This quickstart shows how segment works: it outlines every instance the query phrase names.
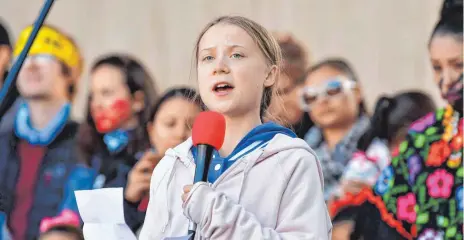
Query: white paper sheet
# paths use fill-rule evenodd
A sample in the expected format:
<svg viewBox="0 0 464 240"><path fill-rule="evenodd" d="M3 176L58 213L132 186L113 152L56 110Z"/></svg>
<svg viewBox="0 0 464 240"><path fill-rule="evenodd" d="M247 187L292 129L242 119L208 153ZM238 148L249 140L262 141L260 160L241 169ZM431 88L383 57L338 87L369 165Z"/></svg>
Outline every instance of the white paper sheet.
<svg viewBox="0 0 464 240"><path fill-rule="evenodd" d="M75 191L75 194L80 215L84 223L83 232L86 240L136 240L135 236L126 224L124 219L123 200L123 188L104 188L100 189Z"/></svg>

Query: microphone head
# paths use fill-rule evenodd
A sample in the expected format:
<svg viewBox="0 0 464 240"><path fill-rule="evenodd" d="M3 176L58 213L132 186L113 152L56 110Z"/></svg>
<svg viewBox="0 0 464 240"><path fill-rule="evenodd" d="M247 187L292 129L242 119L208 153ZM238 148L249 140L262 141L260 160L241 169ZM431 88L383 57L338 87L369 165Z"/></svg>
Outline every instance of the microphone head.
<svg viewBox="0 0 464 240"><path fill-rule="evenodd" d="M203 144L213 146L217 151L222 147L224 140L226 124L225 123L225 119L223 115L219 113L210 111L202 112L197 116L193 125L192 133L192 137L193 145L195 146Z"/></svg>

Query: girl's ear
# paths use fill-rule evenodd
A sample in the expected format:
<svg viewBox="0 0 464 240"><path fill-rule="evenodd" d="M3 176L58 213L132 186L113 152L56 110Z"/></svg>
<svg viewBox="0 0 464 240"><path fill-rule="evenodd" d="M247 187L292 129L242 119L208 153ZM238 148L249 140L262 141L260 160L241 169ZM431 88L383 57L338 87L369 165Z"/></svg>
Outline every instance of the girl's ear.
<svg viewBox="0 0 464 240"><path fill-rule="evenodd" d="M278 69L279 68L275 65L273 65L270 70L264 82L264 87L270 87L274 85L277 79Z"/></svg>

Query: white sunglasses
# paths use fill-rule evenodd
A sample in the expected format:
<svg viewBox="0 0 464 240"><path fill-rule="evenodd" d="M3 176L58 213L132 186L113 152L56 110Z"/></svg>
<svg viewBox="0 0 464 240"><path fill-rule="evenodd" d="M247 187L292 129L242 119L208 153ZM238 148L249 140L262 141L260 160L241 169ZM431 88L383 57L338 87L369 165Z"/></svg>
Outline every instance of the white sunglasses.
<svg viewBox="0 0 464 240"><path fill-rule="evenodd" d="M299 96L301 109L308 112L311 110L311 106L316 102L322 97L328 97L332 98L334 97L341 96L342 93L346 93L352 90L356 86L356 82L347 78L343 76L337 76L336 78L330 79L325 82L323 86L317 87L304 87L300 92Z"/></svg>
<svg viewBox="0 0 464 240"><path fill-rule="evenodd" d="M40 64L41 63L47 63L57 59L56 58L56 57L52 55L48 54L36 54L34 55L30 55L25 58L24 65L31 63L33 61ZM19 58L17 57L16 56L13 60L13 64Z"/></svg>

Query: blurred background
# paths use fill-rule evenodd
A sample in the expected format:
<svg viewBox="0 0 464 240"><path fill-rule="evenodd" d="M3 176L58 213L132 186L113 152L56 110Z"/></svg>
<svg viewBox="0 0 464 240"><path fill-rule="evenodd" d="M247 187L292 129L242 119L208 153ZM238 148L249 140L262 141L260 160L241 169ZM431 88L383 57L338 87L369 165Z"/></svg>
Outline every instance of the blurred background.
<svg viewBox="0 0 464 240"><path fill-rule="evenodd" d="M47 21L74 37L81 49L87 68L96 57L109 52L128 52L139 58L151 72L161 91L173 85L186 84L193 86L195 80L191 74L191 63L195 38L204 24L217 16L225 14L239 14L250 18L262 24L270 30L290 32L308 48L311 63L333 56L343 57L352 63L360 78L369 109L373 107L374 102L380 93L390 93L400 90L419 89L431 94L438 103L442 103L431 77L431 71L426 45L433 27L439 16L440 0L397 0L381 1L359 0L328 0L324 1L308 0L197 0L193 1L177 0L162 1L157 0L61 0L55 3ZM22 29L36 19L43 2L38 0L0 0L0 16L9 23L14 40ZM79 121L84 115L88 85L86 67L73 110L75 116Z"/></svg>

